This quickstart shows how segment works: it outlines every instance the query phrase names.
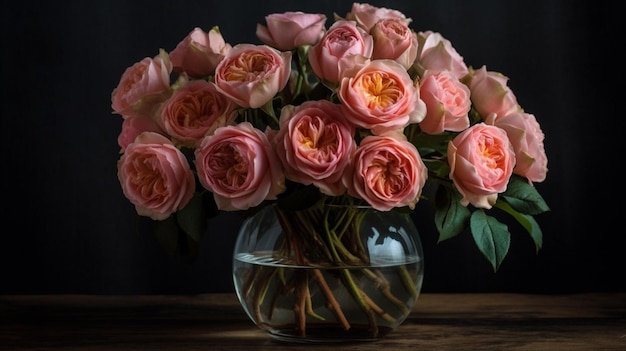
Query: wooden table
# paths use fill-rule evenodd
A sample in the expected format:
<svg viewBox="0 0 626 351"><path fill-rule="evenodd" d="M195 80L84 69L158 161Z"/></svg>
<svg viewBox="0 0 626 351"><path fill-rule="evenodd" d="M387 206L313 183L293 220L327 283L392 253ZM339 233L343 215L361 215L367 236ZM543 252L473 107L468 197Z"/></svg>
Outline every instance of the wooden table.
<svg viewBox="0 0 626 351"><path fill-rule="evenodd" d="M293 345L274 342L248 320L233 294L212 294L187 296L157 295L125 296L63 295L0 295L0 350L268 350L327 350L331 347L346 350L533 350L566 350L571 351L626 350L626 293L596 293L565 295L498 294L422 294L412 313L403 325L380 341L365 343L330 345Z"/></svg>

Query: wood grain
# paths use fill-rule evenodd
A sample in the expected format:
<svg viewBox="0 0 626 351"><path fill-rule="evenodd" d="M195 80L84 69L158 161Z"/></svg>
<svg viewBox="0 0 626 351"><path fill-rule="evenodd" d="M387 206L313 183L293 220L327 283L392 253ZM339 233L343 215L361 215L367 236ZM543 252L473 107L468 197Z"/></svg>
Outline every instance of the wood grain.
<svg viewBox="0 0 626 351"><path fill-rule="evenodd" d="M194 350L298 350L302 345L284 344L273 341L253 325L240 307L234 294L208 294L190 296L168 295L113 296L75 295L12 295L0 296L0 350ZM594 293L565 295L493 294L422 294L412 313L404 324L380 341L337 345L342 350L534 350L566 350L571 351L626 350L626 293ZM306 345L305 350L327 350L335 345Z"/></svg>

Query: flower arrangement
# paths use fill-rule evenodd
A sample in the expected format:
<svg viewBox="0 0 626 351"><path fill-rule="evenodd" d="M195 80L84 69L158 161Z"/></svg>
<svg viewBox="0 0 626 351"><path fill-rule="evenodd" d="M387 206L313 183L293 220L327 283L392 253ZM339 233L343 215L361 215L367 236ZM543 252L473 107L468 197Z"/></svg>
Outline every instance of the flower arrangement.
<svg viewBox="0 0 626 351"><path fill-rule="evenodd" d="M477 247L496 271L506 256L510 245L509 228L493 213L508 214L526 229L539 251L542 245L542 233L534 216L550 210L533 184L546 179L547 165L543 133L534 115L523 111L503 74L467 65L450 41L437 32L412 30L412 20L399 11L356 2L344 17L335 14L333 23L327 27L325 15L297 12L269 14L255 32L262 44L242 43L230 45L216 26L208 31L195 27L172 51L161 50L153 57L147 57L126 68L111 96L113 113L122 116L118 177L125 197L135 206L138 215L153 218L159 232L183 251L199 241L210 218L225 210L251 214L269 204L307 208L319 203L364 204L380 211L413 210L419 200L432 204L439 241L451 239L469 229Z"/></svg>

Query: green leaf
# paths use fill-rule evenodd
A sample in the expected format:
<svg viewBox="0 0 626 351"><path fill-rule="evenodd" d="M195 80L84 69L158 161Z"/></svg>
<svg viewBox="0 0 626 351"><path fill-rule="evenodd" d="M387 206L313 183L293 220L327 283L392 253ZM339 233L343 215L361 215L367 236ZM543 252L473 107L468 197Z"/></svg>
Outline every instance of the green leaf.
<svg viewBox="0 0 626 351"><path fill-rule="evenodd" d="M446 155L449 141L453 139L458 133L448 132L433 135L421 132L410 139L418 149L421 155L425 155L435 153L442 155Z"/></svg>
<svg viewBox="0 0 626 351"><path fill-rule="evenodd" d="M508 252L510 245L510 234L507 226L493 217L487 215L484 211L479 209L472 213L470 221L470 226L473 238L478 248L484 256L491 264L496 273Z"/></svg>
<svg viewBox="0 0 626 351"><path fill-rule="evenodd" d="M536 247L537 252L541 249L542 245L542 232L539 225L533 217L529 215L523 214L518 212L514 209L506 202L499 199L494 206L509 214L527 230L534 242Z"/></svg>
<svg viewBox="0 0 626 351"><path fill-rule="evenodd" d="M542 238L543 236L540 227L534 218L531 216L523 214L519 214L523 217L530 223L530 228L529 233L535 244L537 254L542 247L543 243Z"/></svg>
<svg viewBox="0 0 626 351"><path fill-rule="evenodd" d="M452 188L443 186L439 186L436 193L435 206L435 214L434 218L436 227L439 233L439 242L449 239L456 236L462 232L467 226L471 213L467 207L461 205L460 202L461 197L459 193Z"/></svg>
<svg viewBox="0 0 626 351"><path fill-rule="evenodd" d="M207 222L203 202L202 194L196 192L187 205L176 213L176 220L183 232L197 242L199 242L203 236L206 229Z"/></svg>
<svg viewBox="0 0 626 351"><path fill-rule="evenodd" d="M500 195L517 211L523 214L532 215L536 215L550 210L548 206L542 197L538 192L535 187L528 183L526 179L516 175L515 175L510 178L506 191Z"/></svg>
<svg viewBox="0 0 626 351"><path fill-rule="evenodd" d="M469 112L470 124L470 125L474 125L475 124L483 121L483 119L482 117L474 107L472 105L472 107Z"/></svg>
<svg viewBox="0 0 626 351"><path fill-rule="evenodd" d="M427 166L429 172L436 176L441 178L445 178L449 176L450 171L450 167L448 163L443 159L423 159L424 164Z"/></svg>
<svg viewBox="0 0 626 351"><path fill-rule="evenodd" d="M274 110L273 101L274 100L269 100L267 103L260 107L263 112L264 112L274 120L278 121L278 119Z"/></svg>

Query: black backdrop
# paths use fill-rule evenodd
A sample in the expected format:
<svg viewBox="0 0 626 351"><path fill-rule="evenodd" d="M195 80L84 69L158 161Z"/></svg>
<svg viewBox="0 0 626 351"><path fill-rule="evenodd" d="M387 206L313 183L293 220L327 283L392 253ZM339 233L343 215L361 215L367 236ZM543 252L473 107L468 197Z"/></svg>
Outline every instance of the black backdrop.
<svg viewBox="0 0 626 351"><path fill-rule="evenodd" d="M206 30L217 24L228 43L258 42L254 34L257 23L264 23L264 14L296 10L325 13L331 23L333 12L343 15L350 10L352 1L169 1L165 2L112 0L95 2L75 0L32 3L2 1L2 88L2 198L0 246L0 293L196 293L232 290L229 259L240 219L231 213L217 217L201 244L202 256L192 265L165 256L120 190L115 167L119 148L116 142L121 123L119 116L111 114L110 95L125 67L147 56L154 56L160 47L170 50L196 25ZM622 177L623 147L618 147L624 127L622 88L623 64L618 60L617 11L590 1L588 5L563 0L403 1L370 1L372 5L398 9L413 19L413 29L438 31L450 40L469 65L504 72L522 107L536 115L545 133L549 172L547 180L537 186L553 210L537 218L544 231L544 248L535 256L531 240L519 229L513 234L511 251L498 273L494 274L475 248L469 234L437 245L427 208L416 212L415 219L421 232L426 256L424 292L469 291L568 292L626 290L626 271Z"/></svg>

